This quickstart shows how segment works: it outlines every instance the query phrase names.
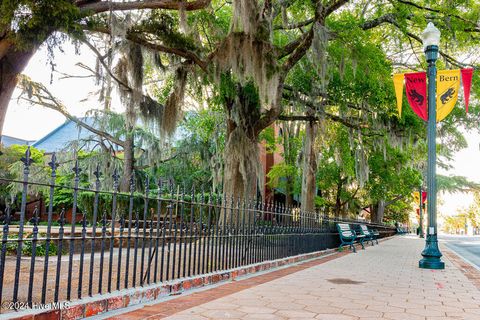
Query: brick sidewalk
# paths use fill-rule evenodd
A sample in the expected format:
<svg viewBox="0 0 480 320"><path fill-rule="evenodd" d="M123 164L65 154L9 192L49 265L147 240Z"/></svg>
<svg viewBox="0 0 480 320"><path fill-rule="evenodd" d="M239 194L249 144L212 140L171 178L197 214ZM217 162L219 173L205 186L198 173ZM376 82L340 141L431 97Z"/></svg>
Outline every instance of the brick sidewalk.
<svg viewBox="0 0 480 320"><path fill-rule="evenodd" d="M468 267L452 253L442 247L446 269L441 271L418 269L419 254L424 246L424 241L409 236L393 238L373 247L369 246L355 254L347 254L343 253L251 278L242 280L161 303L149 305L131 312L111 317L111 319L166 319L173 320L192 319L346 319L406 319L410 320L423 319L480 319L480 292L472 281L478 280L478 271Z"/></svg>

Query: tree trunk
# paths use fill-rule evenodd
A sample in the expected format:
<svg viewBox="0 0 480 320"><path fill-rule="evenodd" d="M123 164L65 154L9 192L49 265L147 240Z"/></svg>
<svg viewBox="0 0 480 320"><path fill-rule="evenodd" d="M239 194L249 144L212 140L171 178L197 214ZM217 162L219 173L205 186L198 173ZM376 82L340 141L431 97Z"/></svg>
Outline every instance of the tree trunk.
<svg viewBox="0 0 480 320"><path fill-rule="evenodd" d="M125 124L126 128L126 133L124 150L123 175L122 182L120 186L120 191L125 192L129 191L129 182L130 178L134 173L134 166L135 162L134 155L134 129L136 121L135 106L134 101L130 101L127 105L126 114L126 120Z"/></svg>
<svg viewBox="0 0 480 320"><path fill-rule="evenodd" d="M12 46L0 61L0 138L3 133L3 127L10 100L17 83L17 77L24 69L33 55L36 51L36 48L26 51L16 51Z"/></svg>
<svg viewBox="0 0 480 320"><path fill-rule="evenodd" d="M224 152L224 169L223 192L226 204L230 205L232 200L235 204L238 200L244 201L248 201L256 196L257 184L262 171L259 157L258 140L259 133L255 128L255 124L260 118L260 114L258 106L258 99L252 99L251 90L238 84L236 86L236 97L232 100L226 102L227 116L227 139ZM231 212L223 212L220 218L221 223L229 223L237 221L237 210L231 210ZM243 217L239 217L240 222Z"/></svg>
<svg viewBox="0 0 480 320"><path fill-rule="evenodd" d="M370 216L371 222L376 223L382 223L384 215L385 207L385 201L383 200L379 200L378 202L370 206L370 212L371 210Z"/></svg>
<svg viewBox="0 0 480 320"><path fill-rule="evenodd" d="M238 126L228 136L224 158L225 163L224 172L223 193L226 200L225 204L229 205L233 202L234 206L239 201L248 201L256 196L257 183L258 177L261 172L261 166L259 162L258 141L258 135L250 136ZM221 220L222 224L226 218L227 223L231 221L235 222L237 217L235 209L232 214L227 213L225 218L222 214Z"/></svg>
<svg viewBox="0 0 480 320"><path fill-rule="evenodd" d="M289 176L286 179L286 190L285 205L287 209L293 205L293 194L294 184L293 177Z"/></svg>
<svg viewBox="0 0 480 320"><path fill-rule="evenodd" d="M385 207L385 202L384 200L380 200L378 203L378 207L377 211L376 218L375 222L378 223L382 223L384 215Z"/></svg>
<svg viewBox="0 0 480 320"><path fill-rule="evenodd" d="M294 177L288 176L286 178L286 185L285 192L286 190L285 203L285 209L287 214L283 216L281 221L284 223L290 223L291 221L291 214L292 212L288 209L293 207L293 200L294 202L293 195L293 187L294 183L293 178Z"/></svg>
<svg viewBox="0 0 480 320"><path fill-rule="evenodd" d="M318 123L315 121L310 121L306 126L304 147L303 152L303 162L302 166L303 170L302 177L301 206L301 210L305 212L314 212L315 208L316 183L317 161L317 157L315 147L315 140L318 129Z"/></svg>
<svg viewBox="0 0 480 320"><path fill-rule="evenodd" d="M122 181L120 185L120 191L125 192L129 192L130 178L134 172L134 139L133 134L127 134L125 141L124 155L123 164L123 174Z"/></svg>
<svg viewBox="0 0 480 320"><path fill-rule="evenodd" d="M282 130L283 147L284 161L287 165L295 166L296 157L296 153L293 153L293 149L291 145L291 142L294 137L298 136L299 131L292 128L293 123L283 123ZM285 194L285 206L287 209L293 207L293 197L294 187L295 175L287 175L286 177ZM285 214L284 219L285 222L290 222L290 216ZM299 127L297 124L297 128Z"/></svg>
<svg viewBox="0 0 480 320"><path fill-rule="evenodd" d="M343 186L343 182L344 180L340 177L339 176L339 181L337 184L336 198L335 209L335 217L337 218L340 216L342 204L341 201L341 191Z"/></svg>

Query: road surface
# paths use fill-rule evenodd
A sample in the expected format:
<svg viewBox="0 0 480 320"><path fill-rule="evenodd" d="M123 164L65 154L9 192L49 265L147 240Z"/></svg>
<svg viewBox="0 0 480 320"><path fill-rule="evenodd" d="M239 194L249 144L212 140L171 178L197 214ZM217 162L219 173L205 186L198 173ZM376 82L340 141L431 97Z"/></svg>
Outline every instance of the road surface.
<svg viewBox="0 0 480 320"><path fill-rule="evenodd" d="M454 251L468 262L476 267L480 270L480 236L470 236L448 235L440 235L439 241L444 243L448 248Z"/></svg>

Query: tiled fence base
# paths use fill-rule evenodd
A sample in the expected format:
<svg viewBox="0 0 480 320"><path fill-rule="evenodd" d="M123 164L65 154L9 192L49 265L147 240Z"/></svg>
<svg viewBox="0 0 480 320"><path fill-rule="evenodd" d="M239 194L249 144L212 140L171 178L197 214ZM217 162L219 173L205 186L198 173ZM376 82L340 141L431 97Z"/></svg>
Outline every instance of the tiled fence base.
<svg viewBox="0 0 480 320"><path fill-rule="evenodd" d="M65 320L72 319L79 319L92 316L114 310L148 302L174 295L196 288L228 281L239 277L277 268L320 257L335 252L337 249L328 249L326 250L255 264L225 271L201 275L197 277L185 278L163 283L136 288L122 290L107 294L104 294L86 298L64 305L64 308L43 311L31 309L14 313L1 314L0 318L20 320L59 319Z"/></svg>

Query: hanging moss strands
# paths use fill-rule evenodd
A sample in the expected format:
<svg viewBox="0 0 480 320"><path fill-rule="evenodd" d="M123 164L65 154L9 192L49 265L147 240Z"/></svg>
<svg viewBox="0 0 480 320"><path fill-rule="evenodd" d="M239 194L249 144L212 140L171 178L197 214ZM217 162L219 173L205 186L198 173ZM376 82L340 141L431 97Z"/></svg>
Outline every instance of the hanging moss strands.
<svg viewBox="0 0 480 320"><path fill-rule="evenodd" d="M272 32L271 18L265 10L261 11L256 0L237 0L233 2L233 13L231 26L229 34L215 51L212 58L213 66L213 74L217 83L220 83L221 75L227 72L231 72L234 77L234 81L238 81L242 86L251 80L255 83L260 99L262 111L271 109L269 104L275 102L278 96L279 78L279 70L274 49L271 43Z"/></svg>
<svg viewBox="0 0 480 320"><path fill-rule="evenodd" d="M256 0L234 0L233 3L233 10L232 25L231 29L233 33L242 32L248 34L255 34L258 30L259 21L258 17L259 13L259 9Z"/></svg>
<svg viewBox="0 0 480 320"><path fill-rule="evenodd" d="M174 133L177 123L177 122L181 117L182 105L183 105L188 72L186 66L181 66L176 69L175 75L175 80L173 90L167 100L165 105L163 117L161 123L161 131L170 137Z"/></svg>
<svg viewBox="0 0 480 320"><path fill-rule="evenodd" d="M237 128L232 131L227 142L225 150L231 156L225 157L225 167L234 168L238 168L240 175L228 170L225 171L224 179L234 181L234 183L228 185L241 190L224 190L225 193L230 195L235 194L241 194L246 197L252 194L251 190L252 186L251 182L255 182L256 178L259 181L263 181L261 166L259 160L259 152L257 144L253 143L243 130ZM241 181L238 181L238 177L241 177Z"/></svg>
<svg viewBox="0 0 480 320"><path fill-rule="evenodd" d="M214 72L218 84L221 78L221 74L231 70L237 81L244 85L249 81L253 80L257 88L260 99L262 103L262 109L269 109L268 104L272 102L278 97L279 77L277 70L277 63L274 56L273 48L269 43L257 40L251 35L243 33L233 33L226 39L217 51L213 59L216 70Z"/></svg>
<svg viewBox="0 0 480 320"><path fill-rule="evenodd" d="M329 39L328 34L328 29L323 25L317 22L316 21L314 28L314 36L312 42L311 52L312 56L312 61L316 67L317 73L320 79L320 88L322 92L325 92L326 87L328 83L327 74L328 67L327 48ZM341 72L343 78L343 69ZM343 56L342 61L343 63Z"/></svg>
<svg viewBox="0 0 480 320"><path fill-rule="evenodd" d="M360 187L363 188L368 180L369 178L369 168L367 155L364 149L359 145L356 149L355 152L355 171L356 177Z"/></svg>
<svg viewBox="0 0 480 320"><path fill-rule="evenodd" d="M179 11L179 27L180 31L184 34L188 34L189 32L188 24L187 23L187 14L185 8L185 2L182 2L182 5Z"/></svg>

